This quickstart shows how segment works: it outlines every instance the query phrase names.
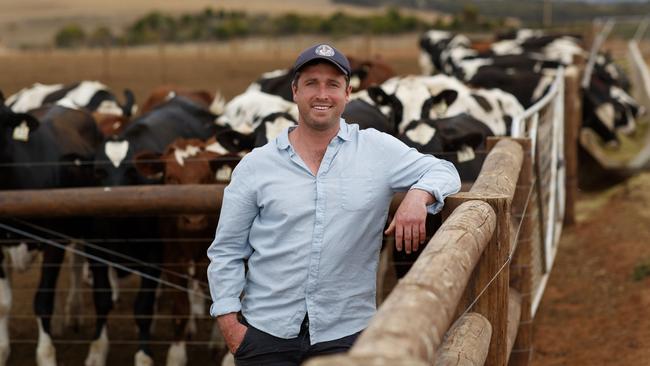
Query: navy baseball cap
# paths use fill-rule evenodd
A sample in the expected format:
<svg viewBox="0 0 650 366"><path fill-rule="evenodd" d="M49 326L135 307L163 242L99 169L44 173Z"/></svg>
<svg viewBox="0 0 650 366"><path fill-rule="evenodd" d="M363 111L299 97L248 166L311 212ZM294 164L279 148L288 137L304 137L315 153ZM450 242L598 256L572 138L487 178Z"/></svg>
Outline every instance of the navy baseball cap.
<svg viewBox="0 0 650 366"><path fill-rule="evenodd" d="M296 60L293 67L294 73L298 71L301 67L314 60L321 59L329 62L336 66L346 77L350 77L351 68L348 59L339 51L332 46L327 44L317 44L303 51Z"/></svg>

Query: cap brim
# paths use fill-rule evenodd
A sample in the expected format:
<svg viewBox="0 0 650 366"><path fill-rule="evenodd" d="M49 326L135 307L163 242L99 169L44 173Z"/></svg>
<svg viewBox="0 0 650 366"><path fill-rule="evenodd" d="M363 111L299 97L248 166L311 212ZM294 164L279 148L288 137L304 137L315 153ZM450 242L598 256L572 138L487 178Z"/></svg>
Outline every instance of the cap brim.
<svg viewBox="0 0 650 366"><path fill-rule="evenodd" d="M319 56L315 56L310 59L305 61L304 62L297 65L294 65L294 74L307 64L315 60L322 60L326 61L335 66L346 76L349 76L349 74L345 68L335 61L330 58L326 57Z"/></svg>

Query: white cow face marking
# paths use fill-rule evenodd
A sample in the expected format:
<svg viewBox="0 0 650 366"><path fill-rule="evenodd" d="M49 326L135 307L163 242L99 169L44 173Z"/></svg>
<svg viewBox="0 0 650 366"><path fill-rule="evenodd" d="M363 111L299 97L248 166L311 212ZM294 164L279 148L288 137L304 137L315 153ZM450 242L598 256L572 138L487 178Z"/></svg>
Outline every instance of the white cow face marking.
<svg viewBox="0 0 650 366"><path fill-rule="evenodd" d="M432 127L425 123L420 123L417 127L409 130L405 132L406 136L412 141L417 143L423 146L430 142L436 133L436 129Z"/></svg>
<svg viewBox="0 0 650 366"><path fill-rule="evenodd" d="M126 157L129 147L129 141L110 141L105 143L105 153L115 168L119 167Z"/></svg>
<svg viewBox="0 0 650 366"><path fill-rule="evenodd" d="M199 147L191 145L187 145L184 149L178 149L178 148L174 150L174 156L176 161L180 166L184 166L184 160L188 158L189 157L196 156L201 150Z"/></svg>

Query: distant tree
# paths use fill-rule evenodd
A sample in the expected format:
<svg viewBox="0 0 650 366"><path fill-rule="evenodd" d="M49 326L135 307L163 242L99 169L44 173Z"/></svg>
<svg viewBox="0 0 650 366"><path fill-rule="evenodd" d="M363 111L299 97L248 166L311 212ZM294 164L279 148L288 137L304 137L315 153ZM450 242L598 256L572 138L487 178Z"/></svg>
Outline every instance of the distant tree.
<svg viewBox="0 0 650 366"><path fill-rule="evenodd" d="M115 42L115 38L109 28L105 26L100 26L95 29L88 38L87 42L89 46L94 47L107 47L113 45Z"/></svg>
<svg viewBox="0 0 650 366"><path fill-rule="evenodd" d="M69 24L60 29L56 34L54 40L57 47L65 48L69 48L76 47L84 45L86 39L86 35L83 29L79 25L75 24Z"/></svg>

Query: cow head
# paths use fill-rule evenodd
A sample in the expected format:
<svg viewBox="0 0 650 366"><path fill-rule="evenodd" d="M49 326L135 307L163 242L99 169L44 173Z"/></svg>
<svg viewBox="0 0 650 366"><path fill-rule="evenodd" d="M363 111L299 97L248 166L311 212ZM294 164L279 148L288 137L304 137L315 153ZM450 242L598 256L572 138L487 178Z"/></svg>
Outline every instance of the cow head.
<svg viewBox="0 0 650 366"><path fill-rule="evenodd" d="M348 57L351 67L350 84L352 87L352 91L355 92L366 89L371 86L378 85L392 77L396 74L392 67L379 57L369 60L363 60L352 57Z"/></svg>
<svg viewBox="0 0 650 366"><path fill-rule="evenodd" d="M600 136L604 143L614 146L618 146L618 140L617 133L631 134L636 128L636 119L646 112L644 108L637 103L635 99L628 94L622 89L616 86L610 85L592 76L591 81L587 90L583 90L583 127L590 128Z"/></svg>
<svg viewBox="0 0 650 366"><path fill-rule="evenodd" d="M39 122L37 118L27 113L16 113L4 104L4 98L1 94L2 99L2 103L0 103L0 129L2 132L2 144L6 145L8 141L12 140L19 141L27 141L30 133L39 127Z"/></svg>
<svg viewBox="0 0 650 366"><path fill-rule="evenodd" d="M160 177L146 177L139 174L136 169L133 160L135 153L132 144L127 140L115 137L103 143L97 151L94 168L96 183L102 186L115 186L134 185L150 183L156 183L160 181Z"/></svg>
<svg viewBox="0 0 650 366"><path fill-rule="evenodd" d="M218 125L230 127L234 130L244 134L249 134L254 132L257 127L261 124L265 117L275 113L285 113L291 116L294 121L298 121L298 111L295 103L289 102L278 96L254 90L249 90L232 99L225 107L223 114L217 118L216 122Z"/></svg>
<svg viewBox="0 0 650 366"><path fill-rule="evenodd" d="M450 117L435 119L424 119L412 122L406 127L405 132L397 137L407 145L426 153L434 153L439 157L455 164L463 180L473 180L477 176L482 164L482 159L476 159L475 151L484 149L486 137L493 135L490 129L481 121L467 114L461 114Z"/></svg>
<svg viewBox="0 0 650 366"><path fill-rule="evenodd" d="M226 183L230 181L230 174L240 159L238 155L230 153L215 140L202 141L197 139L177 139L169 146L163 154L148 152L138 153L135 158L135 167L141 175L152 178L162 176L163 183L172 185L183 184L203 184ZM215 227L212 222L214 215L193 215L185 214L179 216L176 222L177 229L184 232L195 232Z"/></svg>

